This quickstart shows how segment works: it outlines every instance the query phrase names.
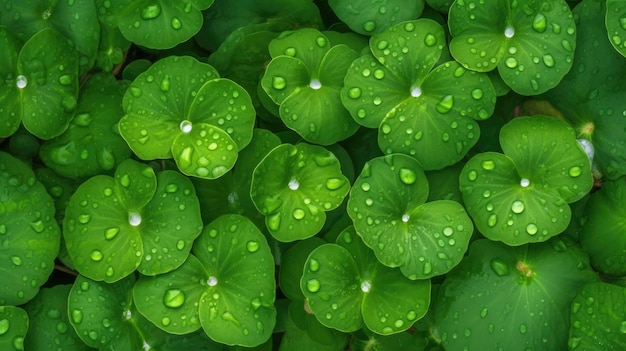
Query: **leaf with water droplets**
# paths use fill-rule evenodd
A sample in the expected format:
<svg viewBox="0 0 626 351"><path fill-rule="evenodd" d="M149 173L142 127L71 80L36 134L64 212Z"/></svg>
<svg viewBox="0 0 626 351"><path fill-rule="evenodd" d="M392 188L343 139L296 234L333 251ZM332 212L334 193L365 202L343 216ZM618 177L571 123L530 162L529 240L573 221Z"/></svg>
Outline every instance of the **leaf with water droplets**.
<svg viewBox="0 0 626 351"><path fill-rule="evenodd" d="M22 113L19 102L20 98L20 90L13 88L15 83L6 82L8 86L0 90L0 103L3 107L4 115L3 122L0 126L0 138L9 137L17 131L21 123ZM0 27L0 76L18 78L17 69L18 56L21 48L21 44L16 36L4 27Z"/></svg>
<svg viewBox="0 0 626 351"><path fill-rule="evenodd" d="M456 1L449 10L449 25L452 38L450 49L452 56L468 69L481 72L492 71L497 67L502 79L517 93L525 95L538 95L556 86L572 66L573 55L576 44L576 25L570 8L564 0L553 2L538 2L528 3L485 1L477 3L473 1Z"/></svg>
<svg viewBox="0 0 626 351"><path fill-rule="evenodd" d="M326 242L318 237L313 237L297 242L292 246L282 255L278 281L281 290L290 300L303 302L305 298L300 287L300 279L308 256L312 251ZM314 271L319 262L312 260L309 263Z"/></svg>
<svg viewBox="0 0 626 351"><path fill-rule="evenodd" d="M300 350L321 351L343 350L347 345L350 334L341 332L335 329L329 328L320 323L314 315L309 312L308 305L301 300L290 301L286 312L287 316L284 325L285 335L281 338L280 349L285 350L292 350L296 349Z"/></svg>
<svg viewBox="0 0 626 351"><path fill-rule="evenodd" d="M460 261L466 251L473 229L471 221L460 204L449 200L439 200L426 203L429 188L426 176L417 160L402 154L393 154L369 160L352 188L347 206L348 213L357 231L367 246L371 247L379 261L388 267L399 267L403 274L411 279L425 279L446 273Z"/></svg>
<svg viewBox="0 0 626 351"><path fill-rule="evenodd" d="M32 170L20 160L4 152L0 152L0 241L2 245L0 252L0 274L2 278L0 282L0 305L20 305L31 299L38 293L39 289L48 279L54 268L54 261L59 251L60 230L55 218L55 209L53 200L44 187L36 178Z"/></svg>
<svg viewBox="0 0 626 351"><path fill-rule="evenodd" d="M390 26L401 22L415 19L420 17L424 8L425 4L424 0L413 1L411 0L392 0L376 3L372 3L368 1L334 0L330 0L329 5L337 17L357 33L368 36L380 32Z"/></svg>
<svg viewBox="0 0 626 351"><path fill-rule="evenodd" d="M82 88L75 115L67 130L59 136L44 143L41 148L39 155L45 164L59 174L74 179L88 177L108 171L112 171L121 162L130 156L131 152L126 142L120 137L116 126L123 113L121 105L123 95L126 90L128 84L119 82L111 75L98 74L90 77Z"/></svg>
<svg viewBox="0 0 626 351"><path fill-rule="evenodd" d="M622 56L626 56L626 7L623 1L613 0L608 0L606 3L606 27L610 41L613 46Z"/></svg>
<svg viewBox="0 0 626 351"><path fill-rule="evenodd" d="M274 262L267 240L257 227L245 217L234 213L222 216L205 226L201 235L194 243L192 252L199 260L208 276L198 305L200 322L204 330L212 339L221 343L251 347L264 343L272 334L276 320L276 310L274 306L275 295Z"/></svg>
<svg viewBox="0 0 626 351"><path fill-rule="evenodd" d="M622 177L614 181L610 180L604 181L600 190L592 194L585 208L585 219L578 237L583 248L589 255L594 268L605 274L612 276L621 276L626 275L626 225L624 221L626 217L626 178Z"/></svg>
<svg viewBox="0 0 626 351"><path fill-rule="evenodd" d="M626 288L603 282L593 282L585 285L571 303L570 323L568 345L570 350L592 350L600 345L607 350L619 350L626 347L626 341L623 336L626 332Z"/></svg>
<svg viewBox="0 0 626 351"><path fill-rule="evenodd" d="M251 189L251 197L256 207L266 218L266 225L272 236L281 241L287 242L310 237L318 233L324 225L326 218L326 212L338 208L349 191L350 185L348 179L342 174L339 162L335 155L322 146L300 143L295 145L283 144L275 148L258 164L253 173Z"/></svg>
<svg viewBox="0 0 626 351"><path fill-rule="evenodd" d="M29 317L23 308L12 306L0 306L0 346L3 350L12 351L19 351L24 350L24 340L29 327Z"/></svg>
<svg viewBox="0 0 626 351"><path fill-rule="evenodd" d="M568 319L572 300L584 284L598 280L598 276L591 268L585 253L571 242L554 238L547 242L514 247L483 239L474 241L470 247L469 253L457 267L445 277L433 306L435 321L443 347L450 350L483 348L487 339L491 345L497 344L505 350L532 349L566 350L567 346Z"/></svg>

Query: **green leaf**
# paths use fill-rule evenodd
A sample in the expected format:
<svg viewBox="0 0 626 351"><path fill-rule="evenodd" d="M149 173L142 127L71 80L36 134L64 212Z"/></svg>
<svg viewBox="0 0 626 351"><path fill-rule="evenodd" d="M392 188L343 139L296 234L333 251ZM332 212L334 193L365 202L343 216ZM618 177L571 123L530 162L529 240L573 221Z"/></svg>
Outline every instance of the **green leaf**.
<svg viewBox="0 0 626 351"><path fill-rule="evenodd" d="M344 350L347 346L349 335L324 326L308 311L306 311L301 301L290 301L284 324L284 333L280 341L279 351L299 350L306 351L333 351Z"/></svg>
<svg viewBox="0 0 626 351"><path fill-rule="evenodd" d="M316 248L326 243L324 240L317 237L313 237L297 242L286 251L282 256L278 280L281 291L286 297L293 301L304 301L304 296L300 287L300 280L308 255Z"/></svg>
<svg viewBox="0 0 626 351"><path fill-rule="evenodd" d="M53 287L42 289L36 297L23 306L29 317L29 332L24 340L25 350L53 350L57 348L61 348L79 351L91 350L79 337L70 323L68 313L68 297L72 285L57 285ZM54 347L50 341L54 339Z"/></svg>
<svg viewBox="0 0 626 351"><path fill-rule="evenodd" d="M123 113L121 106L122 97L127 87L127 84L117 82L113 76L101 74L92 76L82 88L75 115L66 131L59 136L43 144L39 154L45 164L59 174L69 178L77 179L91 176L115 169L118 164L129 157L131 152L127 144L119 135L117 128L117 124Z"/></svg>
<svg viewBox="0 0 626 351"><path fill-rule="evenodd" d="M245 217L233 214L220 217L206 226L201 235L194 244L192 252L199 260L204 269L206 286L199 301L199 316L202 327L209 337L220 343L250 347L259 345L270 339L276 319L276 310L274 306L275 293L274 262L270 249L263 234Z"/></svg>
<svg viewBox="0 0 626 351"><path fill-rule="evenodd" d="M364 324L371 330L379 334L387 335L404 331L425 314L430 302L430 280L413 281L406 279L399 271L387 267L377 262L372 252L355 233L353 228L349 228L338 237L337 244L324 244L312 251L308 257L301 280L301 289L311 310L322 324L341 331L350 332L358 330Z"/></svg>
<svg viewBox="0 0 626 351"><path fill-rule="evenodd" d="M535 95L540 94L556 86L572 66L573 53L576 46L576 27L573 16L567 3L563 0L556 1L524 1L520 3L513 1L484 2L477 5L473 2L455 1L450 8L448 24L452 38L450 49L452 56L467 68L475 71L486 72L497 68L504 81L516 92L523 95Z"/></svg>
<svg viewBox="0 0 626 351"><path fill-rule="evenodd" d="M0 242L2 243L0 251L0 275L2 279L0 283L0 305L20 305L30 300L38 293L39 289L48 279L54 268L54 260L59 252L60 230L54 216L55 212L53 199L48 194L45 188L36 178L32 170L21 161L6 153L0 151L0 221Z"/></svg>
<svg viewBox="0 0 626 351"><path fill-rule="evenodd" d="M375 4L368 1L330 0L329 4L337 17L354 31L363 35L371 35L380 32L390 26L406 20L412 20L420 17L424 8L425 4L424 0L387 0L381 1Z"/></svg>
<svg viewBox="0 0 626 351"><path fill-rule="evenodd" d="M102 22L111 27L118 26L126 39L139 45L154 49L168 49L188 40L200 30L203 20L201 11L209 8L214 0L190 0L179 2L172 2L160 0L154 1L143 1L130 2L122 0L97 0L98 13Z"/></svg>
<svg viewBox="0 0 626 351"><path fill-rule="evenodd" d="M394 154L371 159L365 166L352 188L347 207L348 214L353 221L357 232L368 247L372 248L378 260L383 264L390 267L399 267L403 274L411 279L425 279L446 273L460 261L466 251L473 230L473 226L463 207L455 201L441 200L425 203L429 190L428 182L420 165L414 158L400 154Z"/></svg>
<svg viewBox="0 0 626 351"><path fill-rule="evenodd" d="M78 271L91 279L115 282L130 274L137 268L144 274L151 275L163 273L173 270L184 262L191 248L191 243L199 234L202 226L199 205L192 183L189 179L173 171L162 171L156 177L151 167L132 160L128 160L119 165L114 178L102 175L95 176L82 183L70 199L64 221L64 235L68 252Z"/></svg>
<svg viewBox="0 0 626 351"><path fill-rule="evenodd" d="M619 0L608 0L606 3L606 26L608 38L613 46L622 56L626 56L626 3Z"/></svg>
<svg viewBox="0 0 626 351"><path fill-rule="evenodd" d="M527 243L543 241L564 231L571 220L571 211L568 204L582 198L591 188L593 184L589 160L576 141L572 128L561 120L546 116L539 115L531 117L517 117L501 128L500 143L505 154L489 152L476 155L466 163L460 175L459 182L466 208L480 232L489 239L502 241L509 245L519 245Z"/></svg>
<svg viewBox="0 0 626 351"><path fill-rule="evenodd" d="M618 350L626 348L626 340L624 336L626 313L626 288L602 282L595 282L585 285L572 302L571 307L570 324L568 345L570 350L590 350L597 349L599 345L606 350Z"/></svg>
<svg viewBox="0 0 626 351"><path fill-rule="evenodd" d="M0 346L3 350L10 351L19 351L24 350L24 341L29 325L29 319L27 313L22 308L13 306L0 306Z"/></svg>
<svg viewBox="0 0 626 351"><path fill-rule="evenodd" d="M25 42L38 32L46 28L53 29L71 41L78 52L79 64L79 75L82 75L90 70L94 65L100 37L100 24L97 17L96 7L93 1L81 1L27 0L23 1L3 0L0 4L3 8L3 15L0 20L0 24L4 25L22 41Z"/></svg>
<svg viewBox="0 0 626 351"><path fill-rule="evenodd" d="M0 79L3 83L0 86L4 87L0 91L0 112L4 117L4 121L0 125L0 138L8 137L17 131L21 122L22 114L20 100L20 90L14 88L17 83L17 62L21 44L14 34L9 31L4 27L0 26Z"/></svg>
<svg viewBox="0 0 626 351"><path fill-rule="evenodd" d="M435 21L427 18L395 25L372 37L369 42L372 54L356 59L349 68L342 91L342 101L357 123L369 127L379 127L378 144L384 153L405 153L413 156L428 170L439 169L460 161L477 141L480 132L475 121L488 118L493 112L495 104L495 92L487 76L466 70L454 61L446 62L433 69L440 57L445 44L444 29Z"/></svg>
<svg viewBox="0 0 626 351"><path fill-rule="evenodd" d="M607 275L616 276L626 275L626 224L624 220L626 216L626 200L625 196L626 188L626 178L622 177L614 181L605 181L600 190L592 194L585 208L585 220L579 235L580 242L584 250L589 254L593 267Z"/></svg>
<svg viewBox="0 0 626 351"><path fill-rule="evenodd" d="M22 121L26 129L34 135L42 139L50 139L59 135L66 130L77 106L78 82L78 59L72 43L62 35L53 29L45 28L33 35L24 45L19 55L16 82L16 87L19 92L19 100L22 106Z"/></svg>
<svg viewBox="0 0 626 351"><path fill-rule="evenodd" d="M450 272L441 286L437 299L433 306L438 333L445 349L482 349L500 347L504 350L538 349L555 350L567 350L567 332L569 328L570 304L584 284L599 280L596 274L589 266L587 256L577 247L555 238L548 242L514 247L482 239L472 243L469 254L457 268Z"/></svg>
<svg viewBox="0 0 626 351"><path fill-rule="evenodd" d="M103 25L100 29L100 41L97 54L95 66L105 72L110 72L115 73L114 69L123 62L125 58L125 54L129 49L132 43L125 38L124 37L118 28L110 28Z"/></svg>
<svg viewBox="0 0 626 351"><path fill-rule="evenodd" d="M333 153L321 146L300 143L295 145L283 144L273 149L256 167L252 178L251 197L256 207L266 218L266 225L273 237L280 241L287 242L309 238L318 233L324 225L326 218L325 212L337 208L342 202L349 190L350 186L348 179L341 173L339 162Z"/></svg>
<svg viewBox="0 0 626 351"><path fill-rule="evenodd" d="M428 340L421 334L410 331L389 335L378 335L367 329L363 329L361 332L354 333L354 337L351 341L350 346L350 350L355 351L393 351L397 350L416 351L428 350Z"/></svg>

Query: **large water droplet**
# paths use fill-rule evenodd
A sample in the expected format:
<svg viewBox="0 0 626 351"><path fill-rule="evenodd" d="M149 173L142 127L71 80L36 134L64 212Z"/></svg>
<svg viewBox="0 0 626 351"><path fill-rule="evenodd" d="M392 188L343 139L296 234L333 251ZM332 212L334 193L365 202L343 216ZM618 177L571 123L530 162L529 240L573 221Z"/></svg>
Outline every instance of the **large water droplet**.
<svg viewBox="0 0 626 351"><path fill-rule="evenodd" d="M531 223L526 226L526 230L529 235L535 235L538 231L538 229L536 225L532 223Z"/></svg>
<svg viewBox="0 0 626 351"><path fill-rule="evenodd" d="M296 220L300 220L304 218L305 216L305 211L299 208L295 208L292 214L293 216Z"/></svg>
<svg viewBox="0 0 626 351"><path fill-rule="evenodd" d="M146 20L151 19L158 17L161 12L161 6L157 4L153 4L146 7L142 10L141 17Z"/></svg>
<svg viewBox="0 0 626 351"><path fill-rule="evenodd" d="M183 305L185 301L185 295L183 291L179 289L170 289L165 292L163 299L163 302L165 306L172 308L177 308Z"/></svg>
<svg viewBox="0 0 626 351"><path fill-rule="evenodd" d="M187 120L182 120L179 126L179 127L182 132L186 134L191 132L193 128L193 123Z"/></svg>
<svg viewBox="0 0 626 351"><path fill-rule="evenodd" d="M524 203L521 201L517 200L512 203L511 208L512 211L517 214L521 213L524 211L525 207Z"/></svg>
<svg viewBox="0 0 626 351"><path fill-rule="evenodd" d="M26 87L28 82L26 77L23 75L18 75L16 79L16 87L20 89L22 89Z"/></svg>
<svg viewBox="0 0 626 351"><path fill-rule="evenodd" d="M248 252L253 253L259 250L260 246L258 242L253 240L251 240L246 243L246 248Z"/></svg>
<svg viewBox="0 0 626 351"><path fill-rule="evenodd" d="M577 177L581 175L582 171L582 168L577 166L573 166L575 167L571 167L568 171L569 176L573 177Z"/></svg>
<svg viewBox="0 0 626 351"><path fill-rule="evenodd" d="M217 285L218 283L218 279L214 276L210 276L207 281L207 285L212 287Z"/></svg>
<svg viewBox="0 0 626 351"><path fill-rule="evenodd" d="M322 86L321 82L317 79L314 79L309 83L309 87L312 89L317 90L321 88Z"/></svg>
<svg viewBox="0 0 626 351"><path fill-rule="evenodd" d="M73 309L75 310L72 310L71 315L72 321L77 324L80 324L83 320L83 314L82 310L77 309Z"/></svg>
<svg viewBox="0 0 626 351"><path fill-rule="evenodd" d="M371 282L367 280L366 280L361 283L360 288L362 292L367 293L371 290Z"/></svg>
<svg viewBox="0 0 626 351"><path fill-rule="evenodd" d="M400 180L406 185L410 185L415 183L417 177L416 173L412 170L407 168L401 168L399 172L400 176Z"/></svg>
<svg viewBox="0 0 626 351"><path fill-rule="evenodd" d="M525 188L529 186L530 184L530 183L529 179L525 178L522 178L520 181L520 186Z"/></svg>
<svg viewBox="0 0 626 351"><path fill-rule="evenodd" d="M543 33L546 29L547 25L547 21L546 16L541 13L537 13L533 18L532 27L536 32Z"/></svg>
<svg viewBox="0 0 626 351"><path fill-rule="evenodd" d="M286 85L286 81L284 77L280 76L274 76L272 79L272 87L275 89L280 90L285 89Z"/></svg>
<svg viewBox="0 0 626 351"><path fill-rule="evenodd" d="M315 259L311 258L309 261L309 269L313 272L315 272L319 270L320 266L319 261Z"/></svg>
<svg viewBox="0 0 626 351"><path fill-rule="evenodd" d="M106 229L104 234L106 239L109 240L110 240L116 237L120 230L120 228L116 227L113 227Z"/></svg>
<svg viewBox="0 0 626 351"><path fill-rule="evenodd" d="M481 167L486 170L492 170L495 168L495 164L494 161L490 160L486 160L481 162Z"/></svg>
<svg viewBox="0 0 626 351"><path fill-rule="evenodd" d="M454 104L454 97L451 95L446 95L437 103L436 108L436 110L440 113L445 113L449 112L452 108Z"/></svg>
<svg viewBox="0 0 626 351"><path fill-rule="evenodd" d="M298 190L300 185L300 184L296 178L291 178L288 184L289 189L294 190Z"/></svg>
<svg viewBox="0 0 626 351"><path fill-rule="evenodd" d="M98 262L102 260L103 258L103 253L99 250L93 250L90 255L90 257L93 261Z"/></svg>
<svg viewBox="0 0 626 351"><path fill-rule="evenodd" d="M178 29L182 28L182 23L177 17L173 17L170 23L172 28L177 30Z"/></svg>
<svg viewBox="0 0 626 351"><path fill-rule="evenodd" d="M504 34L506 38L511 38L515 35L515 31L514 27L510 26L507 26L504 31Z"/></svg>
<svg viewBox="0 0 626 351"><path fill-rule="evenodd" d="M309 292L314 293L319 291L321 287L319 280L315 279L309 279L306 283L306 287Z"/></svg>
<svg viewBox="0 0 626 351"><path fill-rule="evenodd" d="M491 259L490 266L495 273L499 276L505 276L509 274L510 272L509 266L502 260L498 258Z"/></svg>
<svg viewBox="0 0 626 351"><path fill-rule="evenodd" d="M341 178L330 178L326 181L325 185L328 190L336 190L341 188L346 182L346 180Z"/></svg>
<svg viewBox="0 0 626 351"><path fill-rule="evenodd" d="M128 220L130 225L135 227L140 225L142 222L142 218L140 214L135 212L129 212L129 218Z"/></svg>

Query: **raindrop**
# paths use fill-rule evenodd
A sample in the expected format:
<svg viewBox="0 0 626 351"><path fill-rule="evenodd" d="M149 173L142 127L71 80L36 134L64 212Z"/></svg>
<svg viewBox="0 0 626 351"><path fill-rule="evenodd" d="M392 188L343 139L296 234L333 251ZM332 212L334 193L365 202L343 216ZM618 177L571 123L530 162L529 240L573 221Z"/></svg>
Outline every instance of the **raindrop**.
<svg viewBox="0 0 626 351"><path fill-rule="evenodd" d="M361 189L366 192L370 190L371 189L371 185L369 183L365 182L361 184Z"/></svg>
<svg viewBox="0 0 626 351"><path fill-rule="evenodd" d="M151 19L158 17L161 12L161 8L159 4L154 4L146 7L142 10L141 17L146 20Z"/></svg>
<svg viewBox="0 0 626 351"><path fill-rule="evenodd" d="M416 98L421 96L422 92L421 88L418 86L414 87L412 87L410 91L411 96Z"/></svg>
<svg viewBox="0 0 626 351"><path fill-rule="evenodd" d="M479 88L475 88L471 93L472 98L476 100L478 100L482 98L483 96L483 91Z"/></svg>
<svg viewBox="0 0 626 351"><path fill-rule="evenodd" d="M518 65L518 61L513 57L509 57L505 60L505 64L507 67L512 69L517 67Z"/></svg>
<svg viewBox="0 0 626 351"><path fill-rule="evenodd" d="M444 236L449 237L453 234L454 231L453 228L449 227L445 227L443 230L443 232Z"/></svg>
<svg viewBox="0 0 626 351"><path fill-rule="evenodd" d="M93 250L90 255L90 257L93 261L98 262L102 260L103 258L103 254L101 251L97 250Z"/></svg>
<svg viewBox="0 0 626 351"><path fill-rule="evenodd" d="M499 276L505 276L509 274L510 272L508 265L502 260L498 258L493 258L490 263L490 265L493 271Z"/></svg>
<svg viewBox="0 0 626 351"><path fill-rule="evenodd" d="M437 42L436 37L430 33L425 36L424 43L426 46L430 47L434 46Z"/></svg>
<svg viewBox="0 0 626 351"><path fill-rule="evenodd" d="M495 226L497 222L497 218L496 214L491 214L488 218L488 219L487 223L489 227L493 227Z"/></svg>
<svg viewBox="0 0 626 351"><path fill-rule="evenodd" d="M520 186L525 188L529 186L530 184L530 183L529 179L525 178L522 178L520 181Z"/></svg>
<svg viewBox="0 0 626 351"><path fill-rule="evenodd" d="M276 214L266 218L268 228L271 230L277 231L280 227L281 220L280 213L278 213Z"/></svg>
<svg viewBox="0 0 626 351"><path fill-rule="evenodd" d="M401 218L402 222L407 223L410 219L410 215L408 214L403 214Z"/></svg>
<svg viewBox="0 0 626 351"><path fill-rule="evenodd" d="M454 103L454 97L451 95L445 95L437 104L436 106L436 110L440 113L445 113L449 112L452 108Z"/></svg>
<svg viewBox="0 0 626 351"><path fill-rule="evenodd" d="M429 262L425 262L424 264L422 273L426 275L428 275L432 273L432 264Z"/></svg>
<svg viewBox="0 0 626 351"><path fill-rule="evenodd" d="M511 208L512 211L517 214L521 213L524 211L525 207L524 203L521 201L517 200L512 203Z"/></svg>
<svg viewBox="0 0 626 351"><path fill-rule="evenodd" d="M366 280L361 283L360 288L362 292L367 293L371 290L371 282L367 280Z"/></svg>
<svg viewBox="0 0 626 351"><path fill-rule="evenodd" d="M285 55L293 57L296 55L296 49L292 47L288 47L290 48L285 49L284 54L285 52Z"/></svg>
<svg viewBox="0 0 626 351"><path fill-rule="evenodd" d="M353 99L357 99L361 97L362 91L360 88L356 87L349 89L348 94L349 97Z"/></svg>
<svg viewBox="0 0 626 351"><path fill-rule="evenodd" d="M163 299L163 301L164 305L170 308L177 308L183 305L185 301L185 295L183 291L179 289L168 289L165 293Z"/></svg>
<svg viewBox="0 0 626 351"><path fill-rule="evenodd" d="M280 90L285 89L286 85L286 81L284 77L278 76L274 76L272 80L272 87L275 89Z"/></svg>
<svg viewBox="0 0 626 351"><path fill-rule="evenodd" d="M569 176L573 177L577 177L581 175L582 171L581 167L575 166L573 167L571 167L568 171Z"/></svg>
<svg viewBox="0 0 626 351"><path fill-rule="evenodd" d="M38 233L42 233L44 231L45 227L44 223L40 220L30 223L31 228L36 232Z"/></svg>
<svg viewBox="0 0 626 351"><path fill-rule="evenodd" d="M142 218L140 214L135 212L129 212L129 223L130 225L135 227L140 225L142 221Z"/></svg>
<svg viewBox="0 0 626 351"><path fill-rule="evenodd" d="M106 228L104 235L107 240L110 240L116 237L120 230L120 228L116 227L112 227L107 229Z"/></svg>
<svg viewBox="0 0 626 351"><path fill-rule="evenodd" d="M525 324L521 324L519 328L520 333L522 334L526 334L527 330L527 326Z"/></svg>
<svg viewBox="0 0 626 351"><path fill-rule="evenodd" d="M471 181L475 181L477 178L477 172L473 170L472 170L468 172L468 179Z"/></svg>
<svg viewBox="0 0 626 351"><path fill-rule="evenodd" d="M160 87L161 91L165 92L169 91L170 87L170 80L168 75L165 75L162 81L161 82Z"/></svg>
<svg viewBox="0 0 626 351"><path fill-rule="evenodd" d="M288 184L289 189L294 190L298 190L300 185L297 179L293 178L291 178Z"/></svg>
<svg viewBox="0 0 626 351"><path fill-rule="evenodd" d="M161 320L161 322L163 326L167 326L170 325L171 321L172 320L168 317L163 317Z"/></svg>
<svg viewBox="0 0 626 351"><path fill-rule="evenodd" d="M309 292L314 293L319 291L321 287L319 280L315 279L309 279L306 283L306 287Z"/></svg>
<svg viewBox="0 0 626 351"><path fill-rule="evenodd" d="M216 277L214 276L210 276L207 281L207 285L212 287L217 285L218 283L218 281Z"/></svg>
<svg viewBox="0 0 626 351"><path fill-rule="evenodd" d="M179 126L181 131L186 134L191 132L193 127L191 122L187 120L182 120Z"/></svg>
<svg viewBox="0 0 626 351"><path fill-rule="evenodd" d="M300 209L301 208L296 208L293 212L292 214L293 216L296 220L300 220L304 218L305 217L305 213L304 210Z"/></svg>
<svg viewBox="0 0 626 351"><path fill-rule="evenodd" d="M322 86L321 82L317 79L314 79L310 81L309 87L315 90L317 90L321 88Z"/></svg>
<svg viewBox="0 0 626 351"><path fill-rule="evenodd" d="M547 25L547 21L546 16L541 13L537 13L533 18L532 27L536 32L543 33L546 29Z"/></svg>
<svg viewBox="0 0 626 351"><path fill-rule="evenodd" d="M253 240L251 240L247 242L246 247L247 251L253 253L259 250L260 246L258 242Z"/></svg>
<svg viewBox="0 0 626 351"><path fill-rule="evenodd" d="M176 246L176 247L178 250L182 250L183 249L185 245L185 241L183 240L178 240Z"/></svg>
<svg viewBox="0 0 626 351"><path fill-rule="evenodd" d="M553 56L548 54L544 55L543 56L543 62L547 67L551 68L555 66L555 61Z"/></svg>
<svg viewBox="0 0 626 351"><path fill-rule="evenodd" d="M486 161L482 161L481 164L482 168L486 170L492 170L495 168L495 164L494 161L490 160L484 160Z"/></svg>
<svg viewBox="0 0 626 351"><path fill-rule="evenodd" d="M397 328L401 328L404 325L404 321L399 319L394 322L394 326Z"/></svg>
<svg viewBox="0 0 626 351"><path fill-rule="evenodd" d="M363 23L363 29L367 32L371 32L375 30L376 28L376 23L373 21L367 21Z"/></svg>
<svg viewBox="0 0 626 351"><path fill-rule="evenodd" d="M322 37L318 37L317 39L316 37L316 44L320 47L325 47L327 45L327 41L326 38Z"/></svg>
<svg viewBox="0 0 626 351"><path fill-rule="evenodd" d="M309 269L313 272L317 272L319 269L320 268L319 261L315 259L311 258L309 262Z"/></svg>
<svg viewBox="0 0 626 351"><path fill-rule="evenodd" d="M72 82L72 77L69 75L61 75L59 78L59 83L62 85L69 86Z"/></svg>
<svg viewBox="0 0 626 351"><path fill-rule="evenodd" d="M407 22L404 26L405 31L410 32L414 31L415 30L415 26L414 23L410 22Z"/></svg>
<svg viewBox="0 0 626 351"><path fill-rule="evenodd" d="M538 229L536 225L531 223L526 226L526 232L530 235L535 235L537 233Z"/></svg>
<svg viewBox="0 0 626 351"><path fill-rule="evenodd" d="M481 309L480 314L481 317L484 318L488 315L488 308L484 307L486 308Z"/></svg>
<svg viewBox="0 0 626 351"><path fill-rule="evenodd" d="M326 181L325 185L327 189L332 190L336 190L341 188L345 183L345 179L337 178L330 178Z"/></svg>
<svg viewBox="0 0 626 351"><path fill-rule="evenodd" d="M11 256L11 260L13 264L17 266L21 266L23 263L22 259L20 257L16 256Z"/></svg>
<svg viewBox="0 0 626 351"><path fill-rule="evenodd" d="M113 276L114 272L114 270L112 266L109 266L106 271L105 274L105 275L109 277Z"/></svg>
<svg viewBox="0 0 626 351"><path fill-rule="evenodd" d="M414 184L417 178L416 174L413 170L406 168L401 168L399 172L400 176L400 179L404 184L409 185Z"/></svg>
<svg viewBox="0 0 626 351"><path fill-rule="evenodd" d="M515 35L515 31L514 27L513 27L509 25L509 26L506 27L504 31L504 34L506 38L511 38Z"/></svg>
<svg viewBox="0 0 626 351"><path fill-rule="evenodd" d="M177 17L173 17L171 21L171 24L172 28L177 30L181 28L182 27L182 23Z"/></svg>
<svg viewBox="0 0 626 351"><path fill-rule="evenodd" d="M79 324L82 322L83 318L83 313L81 310L75 309L73 311L72 309L71 315L72 321L77 324Z"/></svg>

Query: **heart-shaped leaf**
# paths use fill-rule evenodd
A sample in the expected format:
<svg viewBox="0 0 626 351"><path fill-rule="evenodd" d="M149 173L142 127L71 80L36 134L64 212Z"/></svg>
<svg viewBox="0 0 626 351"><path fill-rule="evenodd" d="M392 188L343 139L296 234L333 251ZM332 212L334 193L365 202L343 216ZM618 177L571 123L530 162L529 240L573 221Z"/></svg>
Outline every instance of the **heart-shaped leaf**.
<svg viewBox="0 0 626 351"><path fill-rule="evenodd" d="M459 183L466 208L480 232L489 239L502 241L509 245L519 245L531 242L543 241L564 231L571 219L571 211L568 204L582 198L591 188L593 184L589 160L575 138L574 131L566 122L552 117L538 115L531 117L517 117L501 128L500 141L504 154L490 152L478 154L468 161L461 172Z"/></svg>
<svg viewBox="0 0 626 351"><path fill-rule="evenodd" d="M24 341L29 325L29 319L27 313L22 308L13 306L0 306L0 346L2 350L11 351L20 351L24 350Z"/></svg>
<svg viewBox="0 0 626 351"><path fill-rule="evenodd" d="M543 93L557 85L572 66L573 53L576 46L576 25L570 8L564 0L552 1L529 1L488 1L477 4L470 1L455 1L450 9L448 23L452 37L450 47L451 55L468 69L483 72L491 71L497 67L502 78L513 90L522 95L535 95Z"/></svg>
<svg viewBox="0 0 626 351"><path fill-rule="evenodd" d="M626 340L623 335L626 327L626 288L602 282L595 282L585 285L572 302L571 307L570 324L568 345L570 350L588 350L597 349L599 345L605 350L618 350L626 348Z"/></svg>
<svg viewBox="0 0 626 351"><path fill-rule="evenodd" d="M360 34L367 35L378 33L390 26L403 21L412 20L420 17L424 8L425 4L424 0L386 0L379 2L376 7L369 1L330 0L329 5L340 20L345 23L354 31Z"/></svg>
<svg viewBox="0 0 626 351"><path fill-rule="evenodd" d="M98 14L102 22L111 27L118 27L127 39L139 45L154 49L166 49L171 48L180 43L186 41L199 31L203 22L202 11L212 6L213 0L194 0L179 2L172 2L160 0L132 2L121 0L97 0Z"/></svg>
<svg viewBox="0 0 626 351"><path fill-rule="evenodd" d="M127 87L126 83L118 83L113 76L104 74L91 77L82 88L75 115L67 130L59 136L42 144L39 155L45 164L59 174L74 179L88 177L115 169L118 164L129 157L131 152L127 144L119 135L117 131L117 124L123 113L121 106L122 97Z"/></svg>
<svg viewBox="0 0 626 351"><path fill-rule="evenodd" d="M610 41L613 46L622 56L626 56L626 5L623 1L615 0L607 0L606 5L606 27Z"/></svg>
<svg viewBox="0 0 626 351"><path fill-rule="evenodd" d="M0 305L20 305L30 300L38 293L39 289L48 279L54 268L54 261L59 251L60 235L60 230L55 218L55 209L53 200L47 192L45 188L36 178L32 170L21 161L6 153L0 151L0 211L0 277Z"/></svg>
<svg viewBox="0 0 626 351"><path fill-rule="evenodd" d="M397 24L370 38L370 49L372 53L356 59L349 68L342 91L342 101L357 123L372 128L379 128L378 145L384 153L404 153L415 157L427 170L438 169L458 162L477 141L480 133L476 120L486 119L493 113L495 102L495 93L488 77L465 69L454 61L446 62L434 68L445 46L444 29L434 20L423 19Z"/></svg>
<svg viewBox="0 0 626 351"><path fill-rule="evenodd" d="M198 201L190 180L176 172L167 170L155 175L150 167L130 159L121 163L117 170L114 178L102 175L93 177L83 183L70 198L64 221L64 237L66 241L68 252L78 271L92 279L114 282L128 275L138 268L142 274L153 275L167 272L174 269L184 262L191 248L191 243L200 233L202 225Z"/></svg>
<svg viewBox="0 0 626 351"><path fill-rule="evenodd" d="M496 346L506 350L532 349L567 350L567 333L569 326L570 304L584 284L598 280L596 273L589 267L587 255L578 248L555 237L548 242L514 247L483 239L473 242L468 255L458 267L448 274L439 291L438 297L433 306L438 334L441 338L443 347L450 350L471 349L487 349Z"/></svg>
<svg viewBox="0 0 626 351"><path fill-rule="evenodd" d="M357 231L367 246L371 248L380 262L389 267L399 267L403 274L411 279L424 279L443 274L459 263L467 249L473 229L471 221L460 204L449 200L441 200L425 203L429 190L428 182L422 168L416 160L404 154L394 154L375 158L368 161L356 181L350 193L347 209Z"/></svg>
<svg viewBox="0 0 626 351"><path fill-rule="evenodd" d="M311 310L322 324L346 332L352 332L361 328L364 324L371 330L379 334L388 335L406 330L418 319L424 316L430 303L430 280L415 281L407 279L397 270L386 267L378 262L372 252L361 240L352 227L348 228L337 238L337 244L324 244L312 251L308 257L301 280L301 289Z"/></svg>
<svg viewBox="0 0 626 351"><path fill-rule="evenodd" d="M350 186L348 179L341 173L340 165L335 155L322 146L300 143L295 145L283 144L275 148L258 164L253 173L251 189L251 197L256 207L266 218L266 225L273 237L280 241L286 242L308 238L318 233L324 225L326 218L326 212L337 208L342 202L349 190Z"/></svg>

